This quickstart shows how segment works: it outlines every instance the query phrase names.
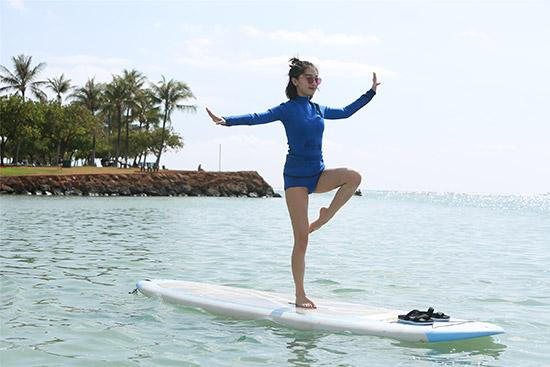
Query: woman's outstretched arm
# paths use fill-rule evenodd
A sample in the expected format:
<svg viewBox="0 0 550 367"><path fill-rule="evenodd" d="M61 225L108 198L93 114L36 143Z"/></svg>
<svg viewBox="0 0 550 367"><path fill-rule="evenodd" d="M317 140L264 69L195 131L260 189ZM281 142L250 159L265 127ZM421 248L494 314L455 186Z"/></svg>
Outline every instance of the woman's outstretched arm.
<svg viewBox="0 0 550 367"><path fill-rule="evenodd" d="M216 124L228 126L239 125L256 125L263 124L283 119L283 104L260 113L230 116L218 116L214 114L206 107L206 109L209 115Z"/></svg>
<svg viewBox="0 0 550 367"><path fill-rule="evenodd" d="M348 118L361 108L367 104L373 98L376 93L377 86L381 84L377 80L376 73L373 73L373 83L371 89L361 96L355 101L349 105L343 108L334 108L326 107L324 113L324 119L339 119Z"/></svg>

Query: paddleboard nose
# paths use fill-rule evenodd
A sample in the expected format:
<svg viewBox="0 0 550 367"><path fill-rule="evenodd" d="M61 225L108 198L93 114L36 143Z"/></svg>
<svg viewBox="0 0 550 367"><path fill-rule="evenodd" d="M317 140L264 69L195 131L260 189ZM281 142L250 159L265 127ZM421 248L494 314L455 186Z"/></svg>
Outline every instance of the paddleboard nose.
<svg viewBox="0 0 550 367"><path fill-rule="evenodd" d="M138 289L142 289L146 284L151 283L151 280L149 279L143 279L145 280L141 280L136 283L136 288Z"/></svg>

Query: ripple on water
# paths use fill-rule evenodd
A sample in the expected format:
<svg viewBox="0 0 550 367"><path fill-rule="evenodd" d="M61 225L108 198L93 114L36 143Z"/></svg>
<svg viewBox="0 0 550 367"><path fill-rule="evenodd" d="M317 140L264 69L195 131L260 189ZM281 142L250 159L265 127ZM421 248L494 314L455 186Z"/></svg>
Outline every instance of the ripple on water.
<svg viewBox="0 0 550 367"><path fill-rule="evenodd" d="M353 288L338 288L333 290L332 289L332 293L339 294L361 293L363 293L367 291L363 289Z"/></svg>
<svg viewBox="0 0 550 367"><path fill-rule="evenodd" d="M141 295L129 295L137 280L145 278L171 278L265 290L292 295L294 290L290 270L292 239L284 200L225 200L221 198L53 198L1 197L2 210L8 213L0 223L2 234L0 269L2 324L2 362L7 365L95 365L99 359L110 365L219 365L362 366L366 360L386 366L401 365L547 365L547 333L550 317L544 310L550 303L546 290L550 282L548 246L550 239L548 199L443 194L367 192L362 198L353 198L338 217L314 236L307 257L306 287L311 296L392 308L410 308L433 305L449 314L493 322L505 328L506 335L463 342L430 344L402 343L387 339L341 333L300 332L268 321L245 321L216 316L194 308L176 306ZM313 213L330 201L331 195L310 196Z"/></svg>
<svg viewBox="0 0 550 367"><path fill-rule="evenodd" d="M317 279L312 282L320 285L325 285L329 286L334 285L340 285L340 283L336 281L328 279Z"/></svg>

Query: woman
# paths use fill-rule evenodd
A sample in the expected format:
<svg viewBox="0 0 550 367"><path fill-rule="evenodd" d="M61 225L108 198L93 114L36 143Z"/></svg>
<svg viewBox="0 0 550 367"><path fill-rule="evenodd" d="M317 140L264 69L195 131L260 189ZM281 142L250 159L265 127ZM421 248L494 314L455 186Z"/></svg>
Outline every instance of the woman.
<svg viewBox="0 0 550 367"><path fill-rule="evenodd" d="M206 108L209 115L216 124L228 126L239 125L257 125L280 120L285 128L289 148L284 168L284 185L286 201L293 229L294 241L291 264L296 294L295 306L306 308L316 308L315 304L307 298L304 288L305 257L309 234L327 223L355 192L361 181L361 175L355 171L344 168L332 169L325 169L322 154L322 138L324 127L324 119L342 119L350 116L369 102L376 93L378 82L374 72L372 88L348 106L341 109L336 109L319 105L310 101L321 82L316 67L310 62L292 58L290 62L289 79L286 89L286 94L289 100L263 113L221 117L216 115ZM308 219L308 193L323 193L339 188L328 208L321 207L319 217L309 225Z"/></svg>

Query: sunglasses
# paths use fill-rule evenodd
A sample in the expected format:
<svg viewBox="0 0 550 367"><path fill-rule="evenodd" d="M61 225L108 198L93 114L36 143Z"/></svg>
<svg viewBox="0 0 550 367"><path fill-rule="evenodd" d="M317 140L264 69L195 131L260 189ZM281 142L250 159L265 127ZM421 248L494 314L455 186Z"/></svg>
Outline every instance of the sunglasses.
<svg viewBox="0 0 550 367"><path fill-rule="evenodd" d="M322 79L318 77L308 74L303 74L304 78L308 81L309 84L313 84L314 82L318 85L321 84Z"/></svg>

